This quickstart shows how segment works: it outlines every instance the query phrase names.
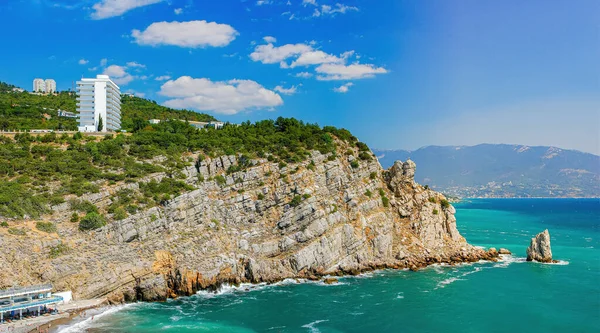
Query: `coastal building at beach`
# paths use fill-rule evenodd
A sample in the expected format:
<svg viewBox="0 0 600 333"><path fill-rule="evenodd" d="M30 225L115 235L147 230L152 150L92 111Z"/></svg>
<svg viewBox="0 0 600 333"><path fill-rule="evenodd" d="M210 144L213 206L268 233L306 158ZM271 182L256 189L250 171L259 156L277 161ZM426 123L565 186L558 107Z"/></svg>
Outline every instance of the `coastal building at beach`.
<svg viewBox="0 0 600 333"><path fill-rule="evenodd" d="M79 121L78 128L80 132L102 132L115 131L121 129L121 107L120 88L106 75L97 75L97 78L84 78L77 82L77 109Z"/></svg>
<svg viewBox="0 0 600 333"><path fill-rule="evenodd" d="M34 286L13 288L0 290L0 323L4 323L8 321L19 320L27 317L38 316L42 314L56 312L56 305L63 301L63 297L51 294L52 285L36 285Z"/></svg>

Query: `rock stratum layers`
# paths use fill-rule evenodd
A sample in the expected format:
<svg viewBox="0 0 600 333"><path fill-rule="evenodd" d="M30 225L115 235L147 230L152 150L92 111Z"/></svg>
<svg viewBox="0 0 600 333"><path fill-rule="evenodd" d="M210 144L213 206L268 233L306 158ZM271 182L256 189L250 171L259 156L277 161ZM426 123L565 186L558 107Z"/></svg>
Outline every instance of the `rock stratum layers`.
<svg viewBox="0 0 600 333"><path fill-rule="evenodd" d="M64 205L56 207L49 219L57 222L58 234L43 234L32 229L26 237L1 233L0 287L51 282L57 290L72 290L76 299L109 296L113 302L140 300L151 301L195 293L199 290L215 288L224 283L273 282L288 278L316 279L326 275L354 274L380 268L409 268L413 270L434 263L474 262L483 259L495 260L497 255L469 245L457 230L454 208L446 203L444 196L414 182L415 163L397 162L385 172L376 159L360 161L352 155L334 157L314 151L305 162L284 166L264 160L254 160L249 168L227 175L226 170L237 163L235 155L200 161L185 170L186 182L197 188L165 203L90 232L78 232L76 224L68 222L70 213ZM102 208L110 203L109 197L118 187L84 197ZM54 259L48 255L50 248L61 243L70 250ZM136 190L136 183L120 186ZM155 178L166 177L158 173Z"/></svg>

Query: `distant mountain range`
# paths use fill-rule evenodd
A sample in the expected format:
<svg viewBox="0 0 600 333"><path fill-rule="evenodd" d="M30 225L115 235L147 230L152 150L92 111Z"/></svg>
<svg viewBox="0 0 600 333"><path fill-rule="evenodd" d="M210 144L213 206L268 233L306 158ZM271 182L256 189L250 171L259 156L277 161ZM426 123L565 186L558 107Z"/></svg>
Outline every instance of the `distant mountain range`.
<svg viewBox="0 0 600 333"><path fill-rule="evenodd" d="M582 152L551 147L539 146L534 147L518 145L494 144L482 144L474 146L428 146L414 151L398 150L373 150L384 168L388 168L397 160L404 161L409 158L417 164L415 179L420 183L447 194L462 197L600 197L600 156Z"/></svg>

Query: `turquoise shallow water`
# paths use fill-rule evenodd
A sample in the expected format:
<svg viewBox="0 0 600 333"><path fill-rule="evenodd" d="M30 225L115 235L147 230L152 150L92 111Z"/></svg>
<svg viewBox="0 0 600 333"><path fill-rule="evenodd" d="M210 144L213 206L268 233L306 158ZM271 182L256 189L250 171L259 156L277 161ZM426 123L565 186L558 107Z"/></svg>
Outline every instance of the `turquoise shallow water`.
<svg viewBox="0 0 600 333"><path fill-rule="evenodd" d="M402 271L380 271L358 277L342 278L340 284L328 286L321 283L297 283L290 281L270 286L227 288L219 294L203 294L162 303L128 305L122 308L116 308L61 329L65 332L194 332L513 332L528 331L551 332L600 332L600 201L595 199L479 199L456 204L459 230L472 245L505 247L514 252L514 256L501 263L479 263L454 267L431 267L418 272ZM532 236L546 228L550 230L553 254L560 264L524 263L525 251Z"/></svg>

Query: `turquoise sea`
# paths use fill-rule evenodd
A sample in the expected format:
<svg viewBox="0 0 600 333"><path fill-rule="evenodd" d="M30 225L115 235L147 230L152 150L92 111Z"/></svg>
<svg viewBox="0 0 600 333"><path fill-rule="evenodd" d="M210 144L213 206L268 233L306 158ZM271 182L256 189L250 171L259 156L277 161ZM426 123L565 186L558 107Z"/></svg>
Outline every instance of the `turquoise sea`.
<svg viewBox="0 0 600 333"><path fill-rule="evenodd" d="M379 271L357 277L342 278L337 286L320 283L298 283L291 281L269 286L243 286L239 288L226 288L218 294L204 293L163 303L125 305L96 313L94 319L86 318L58 330L65 332L242 332L520 332L524 331L547 332L600 332L600 199L480 199L466 201L456 205L459 230L471 244L487 247L506 247L515 254L498 263L479 263L454 267L436 266L416 272L404 271ZM554 258L560 260L559 265L524 262L525 252L531 237L547 228L550 232Z"/></svg>

